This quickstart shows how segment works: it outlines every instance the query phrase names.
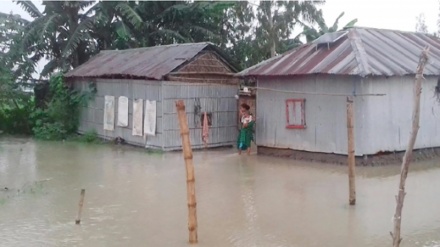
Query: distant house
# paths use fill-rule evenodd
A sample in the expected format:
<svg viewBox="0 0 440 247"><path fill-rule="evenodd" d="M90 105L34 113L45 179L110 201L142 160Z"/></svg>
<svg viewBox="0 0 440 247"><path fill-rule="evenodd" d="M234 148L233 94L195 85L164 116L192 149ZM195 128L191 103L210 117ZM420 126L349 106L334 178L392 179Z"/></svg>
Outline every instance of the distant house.
<svg viewBox="0 0 440 247"><path fill-rule="evenodd" d="M414 77L421 52L425 46L430 45L429 61L425 68L421 107L421 126L415 147L418 149L436 147L440 147L440 106L434 96L440 71L440 40L427 34L365 28L353 28L325 35L310 43L254 66L239 73L240 77L257 78L257 104L256 139L259 153L278 152L297 153L303 151L317 153L347 155L346 95L354 95L355 107L355 143L357 156L370 155L385 152L405 151L410 133ZM365 94L387 94L384 96L359 96Z"/></svg>
<svg viewBox="0 0 440 247"><path fill-rule="evenodd" d="M237 108L238 80L232 76L238 71L215 45L208 43L193 43L124 50L103 51L84 64L66 74L65 78L80 90L88 90L91 86L97 88L97 93L94 99L82 111L79 132L83 133L94 130L101 137L107 139L121 138L128 143L149 148L168 151L181 149L181 139L175 104L176 100L184 100L189 123L191 143L194 148L201 148L205 146L202 140L202 123L204 112L207 112L209 128L208 147L229 146L235 144L237 131Z"/></svg>

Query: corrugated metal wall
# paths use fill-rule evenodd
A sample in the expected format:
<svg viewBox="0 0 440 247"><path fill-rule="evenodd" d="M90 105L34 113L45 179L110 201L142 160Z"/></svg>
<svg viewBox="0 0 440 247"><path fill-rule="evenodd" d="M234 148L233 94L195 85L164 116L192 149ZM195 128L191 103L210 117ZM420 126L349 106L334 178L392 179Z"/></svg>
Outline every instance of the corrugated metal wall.
<svg viewBox="0 0 440 247"><path fill-rule="evenodd" d="M235 144L237 133L237 105L238 103L235 97L238 89L236 85L226 85L199 83L189 83L163 82L163 114L164 144L165 150L177 150L181 149L180 129L179 128L177 114L175 106L175 101L179 99L183 99L185 103L190 131L190 137L193 148L202 148L204 145L202 139L201 115L195 114L195 106L200 104L200 113L207 112L212 113L212 125L209 129L209 147L227 146Z"/></svg>
<svg viewBox="0 0 440 247"><path fill-rule="evenodd" d="M257 100L256 143L260 146L291 149L305 151L342 154L347 154L347 138L346 105L346 97L338 97L322 95L299 94L278 92L258 89ZM258 79L258 87L289 91L312 92L343 94L351 94L353 91L353 83L359 79L354 77L318 76L312 76L307 76L285 79ZM306 129L286 129L286 99L301 99L306 99L305 105ZM362 154L362 122L358 121L358 117L362 111L362 98L356 98L355 107L356 121L355 126L356 148L356 155ZM358 89L357 93L361 93Z"/></svg>
<svg viewBox="0 0 440 247"><path fill-rule="evenodd" d="M84 133L91 130L96 130L97 134L106 139L113 139L117 137L123 138L127 143L140 146L146 146L151 148L162 149L163 145L162 112L162 90L161 83L157 81L125 80L118 79L99 79L96 81L97 93L94 100L90 101L87 107L83 108L81 115L81 123L79 129L80 133ZM133 117L133 99L139 99L147 100L157 100L157 119L156 136L147 136L146 140L142 137L132 135ZM115 96L115 123L117 122L118 111L117 102L119 96L126 96L129 100L129 123L128 127L120 127L115 124L115 130L113 131L107 131L103 130L104 105L104 99L105 95ZM76 84L86 90L90 81L75 82Z"/></svg>
<svg viewBox="0 0 440 247"><path fill-rule="evenodd" d="M361 120L365 123L363 152L367 154L373 154L383 151L405 151L410 136L412 120L413 96L414 76L406 76L404 77L379 77L367 79L362 83L362 89L363 93L383 92L387 93L387 96L381 97L368 97L365 106L365 118ZM422 85L420 120L420 127L415 145L415 148L427 148L440 146L440 106L434 96L435 88L437 81L437 77L426 77Z"/></svg>
<svg viewBox="0 0 440 247"><path fill-rule="evenodd" d="M99 136L108 139L120 137L130 144L166 150L181 150L181 144L180 132L175 105L176 100L181 99L185 101L190 131L191 142L194 148L200 148L204 146L202 140L201 115L194 115L194 106L200 101L201 112L207 111L212 113L212 125L209 132L209 148L235 144L237 132L237 101L235 97L238 88L234 85L225 85L198 83L165 82L134 80L98 79L96 83L97 87L97 93L94 99L81 111L80 133L84 133L90 130L96 130ZM156 136L147 136L146 140L142 137L132 135L132 127L133 99L157 100L157 119ZM115 126L115 131L103 131L104 101L105 95L115 96L116 103L115 112L115 118L117 118L117 97L122 96L127 96L129 100L129 127L123 127ZM75 83L76 87L87 91L89 80Z"/></svg>

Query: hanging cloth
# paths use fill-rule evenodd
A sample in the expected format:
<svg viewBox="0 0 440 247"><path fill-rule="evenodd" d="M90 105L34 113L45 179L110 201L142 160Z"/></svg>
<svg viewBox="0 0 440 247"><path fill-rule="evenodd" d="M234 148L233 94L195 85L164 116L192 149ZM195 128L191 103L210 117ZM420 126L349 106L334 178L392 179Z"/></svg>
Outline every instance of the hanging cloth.
<svg viewBox="0 0 440 247"><path fill-rule="evenodd" d="M208 142L209 129L208 122L208 117L206 112L204 112L203 124L202 135L202 139L204 143L205 147L206 148L207 148Z"/></svg>

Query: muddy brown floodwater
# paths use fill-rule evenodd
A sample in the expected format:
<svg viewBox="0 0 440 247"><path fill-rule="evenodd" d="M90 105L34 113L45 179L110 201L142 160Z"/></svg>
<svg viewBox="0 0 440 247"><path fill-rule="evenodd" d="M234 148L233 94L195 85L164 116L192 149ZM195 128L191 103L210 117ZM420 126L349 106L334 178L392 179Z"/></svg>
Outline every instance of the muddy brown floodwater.
<svg viewBox="0 0 440 247"><path fill-rule="evenodd" d="M52 142L37 142L29 139L3 138L0 142L0 226L0 247L56 246L114 247L125 246L188 246L186 190L184 162L180 153L150 154L141 149L100 145ZM345 246L383 247L391 245L390 231L395 204L394 196L397 190L399 166L371 167L357 167L357 206L348 207L348 185L346 168L342 166L300 162L291 160L252 155L239 157L233 150L194 152L199 231L199 247L252 246L272 247ZM413 164L407 183L407 194L403 215L403 246L440 247L440 160L433 161ZM81 187L86 189L82 221L80 226L74 224Z"/></svg>

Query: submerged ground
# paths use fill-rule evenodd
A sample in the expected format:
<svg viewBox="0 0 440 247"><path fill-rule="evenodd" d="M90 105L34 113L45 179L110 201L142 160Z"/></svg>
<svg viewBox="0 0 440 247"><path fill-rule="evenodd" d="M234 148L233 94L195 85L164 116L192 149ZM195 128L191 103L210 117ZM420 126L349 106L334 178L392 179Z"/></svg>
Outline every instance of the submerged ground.
<svg viewBox="0 0 440 247"><path fill-rule="evenodd" d="M149 154L141 149L101 145L88 145L76 143L39 142L28 139L4 138L0 140L0 188L8 187L0 191L0 246L85 246L89 247L138 246L187 246L187 214L185 169L181 153ZM390 232L395 204L394 196L397 191L399 166L357 167L357 206L348 207L348 183L345 167L258 156L238 156L233 150L221 151L195 152L194 157L199 227L199 246L215 247L234 246L290 246L357 246L391 246ZM413 164L407 182L407 194L403 215L403 246L440 246L440 164L439 160ZM86 188L82 225L74 225L81 188Z"/></svg>

